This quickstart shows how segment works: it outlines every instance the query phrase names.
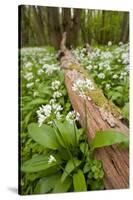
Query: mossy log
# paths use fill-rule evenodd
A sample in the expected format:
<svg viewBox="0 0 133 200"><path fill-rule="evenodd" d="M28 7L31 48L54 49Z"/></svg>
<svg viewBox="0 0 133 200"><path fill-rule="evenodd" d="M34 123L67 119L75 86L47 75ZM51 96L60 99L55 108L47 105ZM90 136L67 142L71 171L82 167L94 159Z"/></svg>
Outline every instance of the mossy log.
<svg viewBox="0 0 133 200"><path fill-rule="evenodd" d="M68 93L71 102L74 110L80 114L80 123L83 128L86 128L87 132L88 139L90 142L92 138L94 138L96 131L103 130L117 130L125 135L129 135L129 130L127 126L123 124L121 120L122 116L120 110L111 102L107 100L102 91L102 90L97 87L91 77L83 68L80 64L75 58L73 54L65 47L66 33L64 33L62 42L61 43L61 52L60 50L61 55L60 60L61 66L64 70L65 83ZM104 181L106 189L120 189L129 187L129 151L121 149L115 145L110 146L102 148L95 150L95 157L102 161L105 175L104 177ZM73 83L78 79L84 79L88 78L92 80L95 86L95 90L90 91L92 92L87 92L86 96L89 97L85 99L72 89Z"/></svg>

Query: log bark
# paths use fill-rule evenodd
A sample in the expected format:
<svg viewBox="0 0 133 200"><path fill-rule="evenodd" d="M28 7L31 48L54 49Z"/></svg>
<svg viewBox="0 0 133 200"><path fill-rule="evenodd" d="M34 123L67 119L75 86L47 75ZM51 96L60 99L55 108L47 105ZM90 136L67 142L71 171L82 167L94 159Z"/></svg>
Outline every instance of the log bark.
<svg viewBox="0 0 133 200"><path fill-rule="evenodd" d="M93 94L85 99L75 92L72 88L74 82L78 79L84 79L88 76L85 70L81 67L79 62L75 58L71 52L65 47L66 33L64 33L62 42L61 43L61 51L63 52L62 56L60 60L61 66L64 69L65 83L68 93L71 102L74 110L80 114L80 122L81 126L87 130L88 141L90 141L94 138L96 131L103 130L116 130L123 133L123 134L128 135L129 131L128 127L124 124L122 122L120 119L122 117L118 109L114 104L109 102L105 97L102 92L98 87L97 89L96 98L98 99L102 98L105 100L107 109L106 114L108 114L111 119L112 117L113 123L104 117L102 110L103 107L96 102L93 98ZM115 145L98 149L95 152L95 157L102 161L105 175L104 177L104 181L106 189L120 189L129 187L129 154L128 149L124 150ZM86 104L86 109L84 108Z"/></svg>

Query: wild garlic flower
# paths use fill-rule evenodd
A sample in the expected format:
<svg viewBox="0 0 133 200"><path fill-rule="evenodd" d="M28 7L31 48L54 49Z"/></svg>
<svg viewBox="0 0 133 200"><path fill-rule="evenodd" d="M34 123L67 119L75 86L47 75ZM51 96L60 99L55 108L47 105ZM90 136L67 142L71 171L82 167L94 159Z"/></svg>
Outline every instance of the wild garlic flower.
<svg viewBox="0 0 133 200"><path fill-rule="evenodd" d="M119 78L118 77L117 73L116 75L115 73L112 78L115 79Z"/></svg>
<svg viewBox="0 0 133 200"><path fill-rule="evenodd" d="M42 105L42 106L38 108L40 109L36 111L38 117L38 121L39 127L45 122L49 124L52 124L52 120L55 119L56 119L60 120L62 117L61 113L59 112L63 110L63 107L60 107L62 106L56 103L52 103L54 104L49 105L51 104L44 105L46 106Z"/></svg>
<svg viewBox="0 0 133 200"><path fill-rule="evenodd" d="M112 44L112 42L110 41L108 41L108 46L111 46Z"/></svg>
<svg viewBox="0 0 133 200"><path fill-rule="evenodd" d="M39 69L37 73L39 75L40 75L45 71L43 69Z"/></svg>
<svg viewBox="0 0 133 200"><path fill-rule="evenodd" d="M79 113L74 111L70 111L67 115L66 118L67 122L68 120L70 124L73 124L74 121L78 121L80 117L80 114Z"/></svg>
<svg viewBox="0 0 133 200"><path fill-rule="evenodd" d="M30 72L28 73L23 77L28 81L30 80L33 79L33 74L34 73Z"/></svg>
<svg viewBox="0 0 133 200"><path fill-rule="evenodd" d="M99 73L98 76L98 78L103 79L105 78L105 74L103 73Z"/></svg>
<svg viewBox="0 0 133 200"><path fill-rule="evenodd" d="M52 155L50 155L48 159L48 163L50 164L54 162L56 162L56 158Z"/></svg>
<svg viewBox="0 0 133 200"><path fill-rule="evenodd" d="M84 80L82 79L78 79L73 83L72 90L79 93L78 94L78 95L84 98L86 98L86 95L87 91L92 90L94 89L94 85L92 81L89 79Z"/></svg>
<svg viewBox="0 0 133 200"><path fill-rule="evenodd" d="M32 67L32 63L31 62L28 62L25 64L25 68L29 68Z"/></svg>
<svg viewBox="0 0 133 200"><path fill-rule="evenodd" d="M27 88L31 88L34 84L32 81L31 83L27 83L26 86Z"/></svg>
<svg viewBox="0 0 133 200"><path fill-rule="evenodd" d="M55 71L59 70L59 66L58 68L55 64L48 65L50 64L44 64L42 67L45 71L46 74L50 75Z"/></svg>
<svg viewBox="0 0 133 200"><path fill-rule="evenodd" d="M54 90L58 90L61 84L61 82L57 80L53 81L51 84L51 88Z"/></svg>
<svg viewBox="0 0 133 200"><path fill-rule="evenodd" d="M53 93L53 97L54 99L59 98L62 96L62 93L58 91L56 91Z"/></svg>
<svg viewBox="0 0 133 200"><path fill-rule="evenodd" d="M111 85L107 83L106 85L106 89L110 89L111 87Z"/></svg>
<svg viewBox="0 0 133 200"><path fill-rule="evenodd" d="M93 69L92 68L92 65L88 65L86 68L89 70Z"/></svg>

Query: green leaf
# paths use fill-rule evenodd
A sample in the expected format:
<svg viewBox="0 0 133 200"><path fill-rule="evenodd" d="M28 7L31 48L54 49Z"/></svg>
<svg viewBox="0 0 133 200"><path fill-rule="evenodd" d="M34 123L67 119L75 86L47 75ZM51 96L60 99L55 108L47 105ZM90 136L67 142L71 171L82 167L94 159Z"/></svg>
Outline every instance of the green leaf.
<svg viewBox="0 0 133 200"><path fill-rule="evenodd" d="M54 149L54 150L59 148L60 147L57 140L54 129L53 128L49 126L44 124L40 127L39 127L37 123L31 123L28 127L28 131L33 140L34 140L38 143L44 146L45 148Z"/></svg>
<svg viewBox="0 0 133 200"><path fill-rule="evenodd" d="M89 151L88 146L88 144L84 142L83 142L81 143L80 144L80 148L81 152L87 156Z"/></svg>
<svg viewBox="0 0 133 200"><path fill-rule="evenodd" d="M74 128L74 124L71 124L67 121L63 122L65 123L61 123L61 122L56 120L55 123L56 126L58 130L56 133L59 141L63 147L68 147L70 145L75 146L81 135L83 130L81 129L77 129L76 124Z"/></svg>
<svg viewBox="0 0 133 200"><path fill-rule="evenodd" d="M129 121L129 103L126 103L122 110L122 112L125 118L127 118Z"/></svg>
<svg viewBox="0 0 133 200"><path fill-rule="evenodd" d="M40 179L35 189L35 193L38 193L41 194L39 193L44 194L50 192L55 186L57 182L58 182L60 178L60 174L58 174L60 173L56 174L42 178L43 179Z"/></svg>
<svg viewBox="0 0 133 200"><path fill-rule="evenodd" d="M21 171L28 172L36 172L48 169L49 168L57 165L57 162L48 163L49 155L38 155L40 156L36 156L29 160L24 162L21 166ZM58 163L60 162L58 159Z"/></svg>
<svg viewBox="0 0 133 200"><path fill-rule="evenodd" d="M97 148L108 146L115 144L121 144L119 143L127 142L129 140L128 136L126 136L122 133L112 130L108 130L110 131L97 131L95 136L91 143L91 148L93 151L96 147Z"/></svg>
<svg viewBox="0 0 133 200"><path fill-rule="evenodd" d="M27 104L26 105L23 109L23 111L28 110L34 109L33 108L33 107L44 104L48 101L47 100L39 98L37 98L33 100Z"/></svg>
<svg viewBox="0 0 133 200"><path fill-rule="evenodd" d="M78 172L73 175L73 179L74 191L77 192L83 191L87 191L87 187L84 175L82 171L83 170L78 170Z"/></svg>
<svg viewBox="0 0 133 200"><path fill-rule="evenodd" d="M72 158L74 159L69 160L66 165L65 168L64 172L63 173L61 178L61 182L65 181L65 180L73 170L81 164L81 161L76 158Z"/></svg>
<svg viewBox="0 0 133 200"><path fill-rule="evenodd" d="M62 184L61 180L58 181L55 186L53 191L51 192L54 193L67 192L69 189L72 183L72 179L68 177L69 178L65 179L65 180Z"/></svg>

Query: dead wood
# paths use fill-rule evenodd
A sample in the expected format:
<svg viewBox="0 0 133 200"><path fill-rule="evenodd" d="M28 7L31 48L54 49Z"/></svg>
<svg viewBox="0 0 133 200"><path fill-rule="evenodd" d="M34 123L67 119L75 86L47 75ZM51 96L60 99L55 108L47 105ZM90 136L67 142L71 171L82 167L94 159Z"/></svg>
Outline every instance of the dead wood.
<svg viewBox="0 0 133 200"><path fill-rule="evenodd" d="M65 47L66 35L65 33L60 47L64 55L60 58L61 68L64 68L65 83L68 93L70 100L75 111L79 112L80 116L80 124L84 129L86 125L86 118L87 120L87 131L88 141L91 141L92 138L94 138L96 131L103 130L108 130L110 129L117 130L122 133L128 135L129 131L128 127L122 123L121 119L122 117L118 108L114 104L109 102L105 97L100 89L96 87L95 98L100 99L100 98L104 99L106 106L97 104L99 103L93 98L94 92L92 94L88 94L88 98L84 99L84 98L79 96L72 88L74 82L78 79L85 79L90 77L75 58L73 54ZM106 189L120 189L129 187L129 154L128 150L121 149L115 145L104 148L97 149L95 152L95 157L101 160L103 164L104 173L105 173L104 181ZM104 112L105 114L108 117L104 117ZM86 113L85 110L85 105L86 107Z"/></svg>

